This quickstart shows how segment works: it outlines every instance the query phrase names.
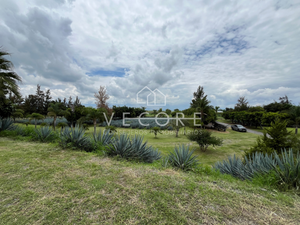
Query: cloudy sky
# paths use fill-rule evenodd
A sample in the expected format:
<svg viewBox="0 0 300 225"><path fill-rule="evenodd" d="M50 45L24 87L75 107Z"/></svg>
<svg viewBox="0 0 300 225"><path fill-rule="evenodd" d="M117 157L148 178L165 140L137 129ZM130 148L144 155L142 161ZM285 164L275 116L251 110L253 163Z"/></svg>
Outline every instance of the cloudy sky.
<svg viewBox="0 0 300 225"><path fill-rule="evenodd" d="M245 96L251 105L267 104L286 94L297 105L300 101L300 1L279 1L209 1L176 1L162 0L158 1L72 0L1 0L0 13L0 46L12 54L10 58L15 66L15 71L24 79L20 89L23 95L34 94L38 83L45 89L50 88L54 98L61 97L78 96L84 104L94 106L94 94L101 85L106 87L111 97L109 101L109 105L122 105L141 106L136 100L136 94L145 86L159 90L166 95L167 104L166 108L188 108L194 91L202 85L212 104L222 108L234 106L240 96Z"/></svg>

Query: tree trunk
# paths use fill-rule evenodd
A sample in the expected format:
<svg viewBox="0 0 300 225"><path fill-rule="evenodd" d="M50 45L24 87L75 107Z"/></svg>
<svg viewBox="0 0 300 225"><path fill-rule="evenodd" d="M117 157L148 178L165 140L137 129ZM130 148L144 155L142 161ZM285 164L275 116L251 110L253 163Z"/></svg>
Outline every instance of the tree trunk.
<svg viewBox="0 0 300 225"><path fill-rule="evenodd" d="M179 129L177 129L176 132L176 137L178 137L178 133Z"/></svg>
<svg viewBox="0 0 300 225"><path fill-rule="evenodd" d="M94 135L96 135L96 130L97 122L98 121L94 120Z"/></svg>
<svg viewBox="0 0 300 225"><path fill-rule="evenodd" d="M35 130L36 128L36 124L37 126L36 120L35 118Z"/></svg>
<svg viewBox="0 0 300 225"><path fill-rule="evenodd" d="M296 136L298 132L298 126L296 125L295 132Z"/></svg>
<svg viewBox="0 0 300 225"><path fill-rule="evenodd" d="M55 127L56 117L54 117L53 124L54 131L55 131Z"/></svg>

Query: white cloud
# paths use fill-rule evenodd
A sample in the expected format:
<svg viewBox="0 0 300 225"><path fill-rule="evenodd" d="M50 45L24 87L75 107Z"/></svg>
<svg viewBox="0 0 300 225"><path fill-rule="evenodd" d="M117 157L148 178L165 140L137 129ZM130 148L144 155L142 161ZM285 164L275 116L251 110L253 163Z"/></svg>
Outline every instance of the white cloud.
<svg viewBox="0 0 300 225"><path fill-rule="evenodd" d="M21 91L24 95L34 93L36 83L52 90L53 97L65 97L79 95L83 103L93 104L93 94L102 85L106 85L111 96L110 104L135 104L135 94L146 85L153 89L157 88L167 95L168 108L187 108L193 93L200 84L214 105L219 105L223 108L233 106L240 96L245 96L251 104L266 104L286 94L295 103L300 102L299 89L300 78L299 74L300 68L300 29L299 25L300 15L300 5L295 1L156 1L149 2L141 1L86 1L82 0L70 1L43 1L42 6L37 1L12 1L4 0L0 12L0 45L13 54L11 59L15 64L16 70L24 79ZM108 71L117 71L119 75L115 77L108 76ZM119 77L123 69L127 70L123 77Z"/></svg>

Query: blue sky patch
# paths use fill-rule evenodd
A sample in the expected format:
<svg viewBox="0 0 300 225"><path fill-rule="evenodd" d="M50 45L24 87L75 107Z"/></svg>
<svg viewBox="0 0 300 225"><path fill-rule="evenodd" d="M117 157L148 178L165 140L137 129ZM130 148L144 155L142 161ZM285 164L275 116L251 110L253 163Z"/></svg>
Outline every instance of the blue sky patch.
<svg viewBox="0 0 300 225"><path fill-rule="evenodd" d="M123 68L119 68L115 70L107 70L99 69L91 70L90 72L86 73L88 76L96 76L113 77L124 77L125 75L125 69Z"/></svg>

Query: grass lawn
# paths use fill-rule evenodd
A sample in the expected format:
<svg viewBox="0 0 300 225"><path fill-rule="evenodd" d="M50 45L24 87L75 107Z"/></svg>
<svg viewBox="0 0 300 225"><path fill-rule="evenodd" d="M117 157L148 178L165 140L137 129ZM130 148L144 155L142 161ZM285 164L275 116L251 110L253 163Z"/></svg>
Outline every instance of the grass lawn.
<svg viewBox="0 0 300 225"><path fill-rule="evenodd" d="M164 156L170 151L174 149L175 145L185 144L189 144L191 149L195 149L194 154L199 155L199 159L203 164L212 165L216 162L225 159L229 156L234 154L238 156L242 156L243 152L251 147L256 141L258 135L250 133L244 133L233 131L229 129L225 132L221 132L213 130L212 129L213 135L224 139L222 146L210 146L206 152L202 152L196 142L191 142L183 133L183 127L180 131L179 136L177 139L174 131L163 131L163 134L158 134L156 138L149 130L143 129L117 128L117 134L125 132L131 135L138 134L144 136L144 140L154 147L159 149ZM91 135L94 131L93 126L90 126L86 133ZM101 128L103 131L103 127L97 127L97 133ZM35 125L27 125L33 127ZM187 129L188 132L192 130Z"/></svg>
<svg viewBox="0 0 300 225"><path fill-rule="evenodd" d="M47 144L14 140L0 136L0 224L160 224L299 224L300 218L300 197L290 193L281 193L271 190L263 189L251 183L237 180L228 176L216 174L211 175L180 172L161 168L159 164L146 164L122 161L99 156L95 154L59 148L52 144ZM156 139L153 143L158 143Z"/></svg>

